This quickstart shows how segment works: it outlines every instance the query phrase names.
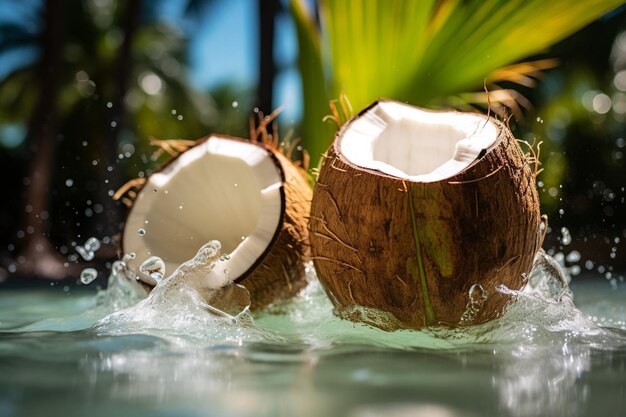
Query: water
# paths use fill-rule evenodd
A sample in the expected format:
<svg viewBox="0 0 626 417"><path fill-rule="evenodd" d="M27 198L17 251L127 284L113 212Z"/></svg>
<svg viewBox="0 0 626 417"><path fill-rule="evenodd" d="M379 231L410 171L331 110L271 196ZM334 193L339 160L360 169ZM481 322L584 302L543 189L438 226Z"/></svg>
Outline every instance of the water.
<svg viewBox="0 0 626 417"><path fill-rule="evenodd" d="M165 274L166 269L164 261L160 258L156 256L152 256L142 263L140 267L140 272L148 275L157 282L161 280Z"/></svg>
<svg viewBox="0 0 626 417"><path fill-rule="evenodd" d="M502 318L487 324L451 329L388 332L338 319L309 266L309 286L292 301L273 306L269 312L253 315L247 310L246 290L227 281L221 289L193 285L195 272L219 266L219 249L214 246L162 281L149 297L119 261L114 264L106 292L83 286L64 290L56 286L45 290L3 290L0 295L0 416L18 415L111 416L404 416L626 416L626 287L611 288L604 280L575 280L570 292L565 275L555 275L550 259L538 262L524 291L512 293L518 298ZM467 314L482 307L483 291L474 287ZM218 306L221 298L229 299L228 306Z"/></svg>
<svg viewBox="0 0 626 417"><path fill-rule="evenodd" d="M90 284L92 282L97 278L98 274L97 270L93 268L87 268L82 271L81 270L80 278L81 282L86 285Z"/></svg>

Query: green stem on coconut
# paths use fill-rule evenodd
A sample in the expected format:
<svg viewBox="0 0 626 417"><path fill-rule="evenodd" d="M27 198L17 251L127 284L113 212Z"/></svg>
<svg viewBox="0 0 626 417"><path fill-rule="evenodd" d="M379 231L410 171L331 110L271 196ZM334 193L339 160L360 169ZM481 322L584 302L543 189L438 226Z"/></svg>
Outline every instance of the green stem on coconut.
<svg viewBox="0 0 626 417"><path fill-rule="evenodd" d="M426 274L422 257L422 252L418 233L415 213L413 205L413 199L410 187L408 193L408 199L412 225L413 235L415 242L416 256L420 282L422 289L422 294L427 324L428 325L435 323L436 319L434 312L431 305L427 285ZM411 271L415 282L417 282L414 265Z"/></svg>

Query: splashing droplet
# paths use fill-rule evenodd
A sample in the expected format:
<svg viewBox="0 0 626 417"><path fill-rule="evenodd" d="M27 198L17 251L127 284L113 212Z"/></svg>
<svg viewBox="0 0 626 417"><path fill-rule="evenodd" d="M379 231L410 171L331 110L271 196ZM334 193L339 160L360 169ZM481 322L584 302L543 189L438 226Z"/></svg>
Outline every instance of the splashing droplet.
<svg viewBox="0 0 626 417"><path fill-rule="evenodd" d="M572 299L572 294L562 268L557 259L550 256L542 249L536 255L528 284L530 289L541 298L559 302L565 297Z"/></svg>
<svg viewBox="0 0 626 417"><path fill-rule="evenodd" d="M99 250L101 248L101 244L99 240L98 239L94 237L90 237L85 243L84 247L87 251L91 251L95 252Z"/></svg>
<svg viewBox="0 0 626 417"><path fill-rule="evenodd" d="M115 261L112 266L112 272L115 274L120 274L125 273L127 269L125 263L122 261Z"/></svg>
<svg viewBox="0 0 626 417"><path fill-rule="evenodd" d="M90 261L94 259L95 255L94 251L88 250L82 246L77 245L75 248L76 252L80 255L82 259L86 261Z"/></svg>
<svg viewBox="0 0 626 417"><path fill-rule="evenodd" d="M571 251L566 257L566 259L567 261L572 263L580 261L581 257L580 253L577 251Z"/></svg>
<svg viewBox="0 0 626 417"><path fill-rule="evenodd" d="M158 283L159 282L163 279L163 275L157 272L153 272L149 274L150 277Z"/></svg>
<svg viewBox="0 0 626 417"><path fill-rule="evenodd" d="M153 279L158 282L162 279L165 274L165 266L164 261L160 258L156 256L152 256L142 263L139 269L143 273L149 276Z"/></svg>
<svg viewBox="0 0 626 417"><path fill-rule="evenodd" d="M465 310L462 315L459 322L460 325L466 325L470 324L475 320L482 309L484 304L487 299L487 291L479 284L474 284L469 290L468 294L469 300Z"/></svg>
<svg viewBox="0 0 626 417"><path fill-rule="evenodd" d="M97 277L98 276L98 272L93 268L87 268L82 271L80 275L80 279L83 284L87 285L94 281Z"/></svg>

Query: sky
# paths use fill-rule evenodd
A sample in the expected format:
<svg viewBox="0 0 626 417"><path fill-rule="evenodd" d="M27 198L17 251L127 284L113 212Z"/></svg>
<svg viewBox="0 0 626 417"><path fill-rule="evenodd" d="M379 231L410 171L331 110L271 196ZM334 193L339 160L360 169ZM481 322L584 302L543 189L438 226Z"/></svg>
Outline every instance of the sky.
<svg viewBox="0 0 626 417"><path fill-rule="evenodd" d="M258 71L258 9L257 0L220 0L204 11L209 15L200 19L205 23L192 36L189 53L191 73L190 77L192 85L201 89L210 89L225 83L233 83L245 86L256 84ZM284 12L278 16L275 27L274 58L279 71L275 79L274 94L275 106L284 105L283 117L288 120L299 120L302 112L300 79L296 64L298 50L296 32L292 21L288 13Z"/></svg>

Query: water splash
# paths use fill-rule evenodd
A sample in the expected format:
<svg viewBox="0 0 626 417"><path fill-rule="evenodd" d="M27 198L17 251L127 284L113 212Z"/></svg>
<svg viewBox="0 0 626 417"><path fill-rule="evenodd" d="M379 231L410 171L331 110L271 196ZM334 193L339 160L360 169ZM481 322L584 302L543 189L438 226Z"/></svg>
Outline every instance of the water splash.
<svg viewBox="0 0 626 417"><path fill-rule="evenodd" d="M80 278L81 282L85 285L87 285L94 281L97 278L98 274L97 270L93 268L85 268L85 269L81 271Z"/></svg>
<svg viewBox="0 0 626 417"><path fill-rule="evenodd" d="M464 312L461 317L459 323L461 325L467 325L473 323L476 318L482 309L484 304L488 297L487 291L479 284L473 284L468 293L469 301Z"/></svg>
<svg viewBox="0 0 626 417"><path fill-rule="evenodd" d="M149 276L157 282L161 280L165 274L165 265L164 261L160 258L156 256L152 256L143 263L139 268L141 272Z"/></svg>
<svg viewBox="0 0 626 417"><path fill-rule="evenodd" d="M420 330L401 330L387 332L363 323L356 323L339 318L318 280L312 264L306 266L308 285L297 297L273 305L261 312L249 313L250 295L245 288L232 282L232 277L210 273L215 267L219 268L221 245L215 240L204 245L195 257L182 265L168 277L161 279L150 295L123 261L114 262L107 290L98 292L96 306L88 314L98 333L119 335L147 334L190 347L241 344L245 342L277 343L283 346L305 345L314 350L350 345L364 345L398 349L456 349L487 344L502 346L535 346L571 344L588 344L607 347L614 343L625 343L625 336L606 327L609 323L594 322L574 306L572 294L558 262L542 251L538 253L526 287L518 292L502 286L497 289L511 296L513 300L502 317L484 324L462 326L456 329L433 327ZM461 324L468 324L480 312L487 294L484 288L476 285L471 288L466 312L461 319ZM382 312L357 309L363 320L375 322L381 317L390 318ZM157 258L150 258L141 267L153 273L165 272ZM62 325L48 321L36 327L60 329ZM221 276L220 280L208 281L207 276ZM67 328L76 329L77 325L70 324ZM622 323L616 318L613 323Z"/></svg>
<svg viewBox="0 0 626 417"><path fill-rule="evenodd" d="M504 414L519 417L542 415L575 415L608 394L619 395L620 361L612 362L613 352L623 353L626 345L626 333L611 328L607 320L592 320L576 308L557 260L539 252L525 288L519 291L498 288L515 299L501 318L481 325L386 332L377 328L340 319L316 277L312 264L305 266L309 285L296 297L253 315L246 310L250 298L235 302L244 292L232 283L205 283L212 268L220 268L219 247L211 245L157 285L149 296L123 261L114 262L107 290L99 292L97 298L82 296L82 313L76 304L69 317L45 320L10 331L0 347L18 355L40 355L39 366L54 357L54 372L70 354L80 359L79 377L91 397L96 387L127 399L144 399L159 409L177 399L184 407L178 414L188 412L195 400L200 415L210 409L221 415L241 415L241 397L248 406L244 415L257 415L262 404L288 399L311 410L310 415L333 415L330 408L345 402L369 407L375 389L379 394L409 392L413 401L431 401L433 391L450 400L454 416L454 404L465 404L465 398L491 398L488 410L475 415ZM341 401L319 389L327 381L353 388L341 392ZM395 408L376 410L364 409L359 413L342 410L335 414L358 416L392 414ZM477 285L469 293L468 311L486 295ZM609 305L615 324L623 326L626 316L623 309L616 312L619 301ZM231 310L217 306L222 297L238 307ZM588 401L586 391L605 393ZM415 392L422 392L426 386L428 393L416 399ZM21 361L6 361L12 370ZM606 381L605 385L590 385L594 381ZM79 297L62 297L66 302ZM602 309L592 314L606 315ZM288 381L288 387L275 381ZM228 289L234 294L219 294ZM427 412L445 412L434 408ZM437 382L431 378L436 370Z"/></svg>
<svg viewBox="0 0 626 417"><path fill-rule="evenodd" d="M107 289L99 291L96 296L97 305L100 310L108 314L121 309L130 307L145 299L148 293L136 278L136 275L128 269L124 260L114 262L112 266L108 281Z"/></svg>
<svg viewBox="0 0 626 417"><path fill-rule="evenodd" d="M93 260L95 256L95 252L96 252L101 248L101 244L99 240L94 237L90 237L83 246L77 245L75 248L76 252L80 255L82 259L88 262Z"/></svg>
<svg viewBox="0 0 626 417"><path fill-rule="evenodd" d="M75 248L76 252L80 255L82 259L88 262L93 260L96 254L92 251L86 250L83 246L77 245Z"/></svg>
<svg viewBox="0 0 626 417"><path fill-rule="evenodd" d="M544 300L560 302L565 297L573 300L573 294L569 288L568 281L559 262L549 255L541 248L536 255L533 264L533 268L530 274L525 293L529 294L533 294Z"/></svg>
<svg viewBox="0 0 626 417"><path fill-rule="evenodd" d="M210 241L199 249L195 257L179 266L171 275L164 279L157 280L157 285L146 298L135 305L116 312L100 320L96 326L99 332L118 334L125 334L138 331L144 334L156 334L169 340L173 338L178 344L182 340L194 339L194 342L214 343L217 339L221 343L240 342L254 338L259 332L254 327L252 318L248 313L251 302L248 290L226 278L212 280L207 278L216 276L211 274L220 256L221 244L217 241ZM156 274L164 272L165 267L161 258L153 257L142 264L142 272Z"/></svg>
<svg viewBox="0 0 626 417"><path fill-rule="evenodd" d="M90 237L84 244L84 248L88 251L96 252L97 251L101 248L101 244L99 240L98 239L94 237Z"/></svg>

